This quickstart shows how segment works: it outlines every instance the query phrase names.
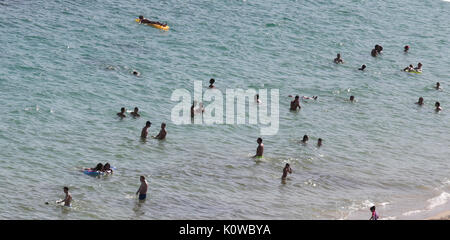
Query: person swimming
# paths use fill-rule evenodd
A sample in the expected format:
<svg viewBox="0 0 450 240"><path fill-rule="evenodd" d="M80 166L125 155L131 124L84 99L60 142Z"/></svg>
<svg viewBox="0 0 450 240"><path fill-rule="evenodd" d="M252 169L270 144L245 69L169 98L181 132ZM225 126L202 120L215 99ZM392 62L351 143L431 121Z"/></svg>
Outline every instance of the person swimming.
<svg viewBox="0 0 450 240"><path fill-rule="evenodd" d="M372 214L369 220L378 220L379 217L375 210L375 206L372 206L370 209L370 210L372 213Z"/></svg>
<svg viewBox="0 0 450 240"><path fill-rule="evenodd" d="M320 137L318 140L317 146L320 147L322 146L322 140Z"/></svg>
<svg viewBox="0 0 450 240"><path fill-rule="evenodd" d="M140 114L138 113L139 109L136 107L135 106L134 110L135 111L130 114L134 117L140 117Z"/></svg>
<svg viewBox="0 0 450 240"><path fill-rule="evenodd" d="M404 53L407 53L409 50L409 46L407 45L405 46L404 47Z"/></svg>
<svg viewBox="0 0 450 240"><path fill-rule="evenodd" d="M440 82L437 82L435 88L437 90L441 89L440 84Z"/></svg>
<svg viewBox="0 0 450 240"><path fill-rule="evenodd" d="M304 135L302 141L300 141L304 144L306 144L309 139L310 138L306 135Z"/></svg>
<svg viewBox="0 0 450 240"><path fill-rule="evenodd" d="M371 56L373 57L377 57L378 53L376 49L377 48L375 48L371 50Z"/></svg>
<svg viewBox="0 0 450 240"><path fill-rule="evenodd" d="M166 137L167 131L165 130L166 124L167 123L162 123L161 125L161 129L158 135L153 137L153 138L157 139L162 140Z"/></svg>
<svg viewBox="0 0 450 240"><path fill-rule="evenodd" d="M418 102L415 103L418 104L420 106L421 106L424 104L423 100L424 101L423 97L420 97L418 101Z"/></svg>
<svg viewBox="0 0 450 240"><path fill-rule="evenodd" d="M148 188L148 184L144 176L140 176L140 180L141 184L138 190L137 189L136 195L140 194L139 195L139 200L141 200L141 201L146 199L146 195Z"/></svg>
<svg viewBox="0 0 450 240"><path fill-rule="evenodd" d="M375 48L378 54L382 54L383 47L380 45L375 45Z"/></svg>
<svg viewBox="0 0 450 240"><path fill-rule="evenodd" d="M140 76L140 73L138 71L134 70L133 69L132 74L136 76Z"/></svg>
<svg viewBox="0 0 450 240"><path fill-rule="evenodd" d="M63 190L65 194L66 194L64 199L60 201L55 202L58 204L64 202L64 206L71 207L72 196L71 195L69 192L69 188L68 187L64 187Z"/></svg>
<svg viewBox="0 0 450 240"><path fill-rule="evenodd" d="M414 71L414 68L412 64L409 65L409 66L403 69L403 71L409 72Z"/></svg>
<svg viewBox="0 0 450 240"><path fill-rule="evenodd" d="M164 24L160 22L155 21L151 21L145 18L141 15L140 17L139 15L139 23L148 24L155 24L163 26L167 26L167 24Z"/></svg>
<svg viewBox="0 0 450 240"><path fill-rule="evenodd" d="M122 118L126 117L125 112L126 110L123 106L121 109L121 112L117 113L117 117L118 115L121 119Z"/></svg>
<svg viewBox="0 0 450 240"><path fill-rule="evenodd" d="M108 174L112 174L113 172L109 163L106 163L103 167L102 172L104 172Z"/></svg>
<svg viewBox="0 0 450 240"><path fill-rule="evenodd" d="M367 66L363 64L361 67L362 68L357 69L363 71L364 71L366 67Z"/></svg>
<svg viewBox="0 0 450 240"><path fill-rule="evenodd" d="M288 173L291 174L292 174L292 170L289 164L287 162L285 166L283 169L283 171L282 180L286 180Z"/></svg>
<svg viewBox="0 0 450 240"><path fill-rule="evenodd" d="M104 166L103 165L102 163L99 163L95 166L97 167L91 168L87 168L83 170L94 171L102 171Z"/></svg>
<svg viewBox="0 0 450 240"><path fill-rule="evenodd" d="M418 72L422 72L422 63L419 62L417 67L414 68L414 71Z"/></svg>
<svg viewBox="0 0 450 240"><path fill-rule="evenodd" d="M209 82L210 83L209 88L215 88L215 86L213 84L215 83L215 79L211 78Z"/></svg>
<svg viewBox="0 0 450 240"><path fill-rule="evenodd" d="M306 96L302 96L302 100L313 99L313 100L317 100L318 96L314 96L310 97Z"/></svg>
<svg viewBox="0 0 450 240"><path fill-rule="evenodd" d="M442 110L441 105L440 107L440 102L436 102L435 105L436 108L435 111L438 112Z"/></svg>
<svg viewBox="0 0 450 240"><path fill-rule="evenodd" d="M342 54L338 53L336 58L334 60L335 63L338 64L343 64L344 62L342 58L341 59L341 55Z"/></svg>
<svg viewBox="0 0 450 240"><path fill-rule="evenodd" d="M354 96L350 96L349 100L352 102L354 102Z"/></svg>
<svg viewBox="0 0 450 240"><path fill-rule="evenodd" d="M263 156L264 146L262 142L263 142L262 138L258 138L257 140L258 146L256 151L256 155L252 157L255 158L255 157L262 158Z"/></svg>
<svg viewBox="0 0 450 240"><path fill-rule="evenodd" d="M301 107L299 101L299 97L300 96L296 95L294 100L292 101L291 101L290 105L290 109L291 111L295 111L298 109L296 108L301 109Z"/></svg>
<svg viewBox="0 0 450 240"><path fill-rule="evenodd" d="M150 128L151 124L150 120L149 122L148 120L146 123L146 126L142 129L141 134L141 138L145 138L143 139L147 138L148 132L148 128Z"/></svg>

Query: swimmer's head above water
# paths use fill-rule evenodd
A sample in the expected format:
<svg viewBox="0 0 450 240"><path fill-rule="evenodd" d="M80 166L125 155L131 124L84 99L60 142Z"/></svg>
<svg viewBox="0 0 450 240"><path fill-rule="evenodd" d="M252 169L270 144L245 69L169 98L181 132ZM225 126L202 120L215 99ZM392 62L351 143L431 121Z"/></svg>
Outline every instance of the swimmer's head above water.
<svg viewBox="0 0 450 240"><path fill-rule="evenodd" d="M424 101L423 97L420 97L417 103L419 105L423 105L423 101Z"/></svg>
<svg viewBox="0 0 450 240"><path fill-rule="evenodd" d="M304 143L306 143L309 139L310 138L306 135L304 135L302 141Z"/></svg>

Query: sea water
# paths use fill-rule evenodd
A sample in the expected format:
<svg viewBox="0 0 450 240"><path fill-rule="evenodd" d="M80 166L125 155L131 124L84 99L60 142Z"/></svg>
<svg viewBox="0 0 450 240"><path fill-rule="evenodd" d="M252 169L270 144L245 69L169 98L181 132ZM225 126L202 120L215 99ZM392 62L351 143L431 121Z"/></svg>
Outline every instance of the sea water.
<svg viewBox="0 0 450 240"><path fill-rule="evenodd" d="M0 5L0 147L0 219L369 219L369 207L375 205L380 216L385 219L419 219L448 208L450 188L449 166L450 146L450 3L442 0L402 1L333 0L329 1L271 0L116 1L23 1L1 0ZM258 125L174 125L171 120L171 110L177 103L169 99L176 89L193 90L194 81L202 81L206 89L210 78L215 78L216 89L279 89L279 132L274 136L260 136ZM96 178L81 173L82 167L94 167L98 162L108 163L117 168L113 175ZM148 120L153 123L148 135L156 135L162 122L167 122L167 139L140 141L140 131ZM302 108L299 112L289 112L290 95L320 96L316 101L301 102ZM167 23L171 30L163 31L134 22L138 15ZM73 197L72 209L44 204L64 197L63 186L68 186ZM139 186L139 175L146 176L150 185L145 203L137 202L135 194ZM120 119L115 116L121 107L141 109L141 117ZM256 162L248 156L255 154L257 137L263 137L265 160ZM401 68L423 62L423 74L404 73ZM280 180L285 163L289 163L294 171L283 185ZM369 55L375 44L383 45L383 54L375 58ZM337 66L332 60L340 53L346 63ZM311 140L305 146L298 143L306 133ZM437 100L444 110L438 113L433 110ZM420 107L415 104L419 97L424 97L425 105ZM323 147L316 148L317 138L323 138ZM434 90L435 82L441 82L442 90ZM368 66L364 72L356 70L363 64ZM408 54L402 52L405 45L411 46ZM346 101L353 94L357 102ZM135 70L141 73L137 78L131 72Z"/></svg>

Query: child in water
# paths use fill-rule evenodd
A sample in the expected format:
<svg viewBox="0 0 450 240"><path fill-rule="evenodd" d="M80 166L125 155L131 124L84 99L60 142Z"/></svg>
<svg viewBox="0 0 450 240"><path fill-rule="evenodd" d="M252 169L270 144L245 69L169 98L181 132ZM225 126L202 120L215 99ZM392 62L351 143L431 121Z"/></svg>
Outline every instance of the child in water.
<svg viewBox="0 0 450 240"><path fill-rule="evenodd" d="M379 217L375 210L375 206L372 206L370 209L370 210L372 213L372 215L370 219L368 220L378 220Z"/></svg>

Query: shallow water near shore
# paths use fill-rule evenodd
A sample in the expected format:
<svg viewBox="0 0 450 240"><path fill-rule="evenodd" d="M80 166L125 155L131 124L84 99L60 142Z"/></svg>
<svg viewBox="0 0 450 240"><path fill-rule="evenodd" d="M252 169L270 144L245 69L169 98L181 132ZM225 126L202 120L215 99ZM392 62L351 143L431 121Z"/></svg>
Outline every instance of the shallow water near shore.
<svg viewBox="0 0 450 240"><path fill-rule="evenodd" d="M329 1L297 1L293 0L267 1L238 0L212 1L150 1L144 5L138 1L0 1L0 109L2 113L0 124L0 219L368 219L373 204L383 219L421 219L448 208L450 197L449 163L450 149L450 2L435 0L405 2L391 1L381 3L361 0ZM171 110L177 103L170 100L172 92L181 87L193 92L193 81L201 80L206 89L210 78L215 78L217 89L280 89L280 122L278 134L264 137L265 160L256 162L248 157L256 151L259 127L254 125L174 125L170 118ZM81 173L82 167L93 167L100 162L108 162L117 169L113 175L96 178ZM168 139L140 141L140 132L147 120L153 122L148 135L156 135L162 122L167 122ZM297 113L289 112L289 95L319 96L317 101L302 102L302 109ZM166 32L134 22L138 15L168 23L171 29ZM147 176L149 183L148 199L140 204L134 195L139 186L139 175ZM74 200L70 209L45 203L64 198L63 186L69 186ZM119 119L115 116L122 106L130 110L138 106L142 117ZM422 75L400 72L405 66L419 62L424 64ZM290 163L293 171L284 185L280 180L285 163ZM373 59L369 53L376 43L384 46L383 55ZM337 65L331 61L341 52L345 64ZM311 141L304 146L298 143L306 133ZM438 100L444 110L436 114L433 106ZM415 103L423 96L426 104L419 108ZM324 139L322 148L315 147L318 137ZM410 45L410 53L403 54L403 45ZM434 90L435 82L441 82L442 90ZM352 94L356 97L356 103L346 101ZM367 65L366 72L356 70L363 64ZM133 69L142 73L139 77L132 75Z"/></svg>

